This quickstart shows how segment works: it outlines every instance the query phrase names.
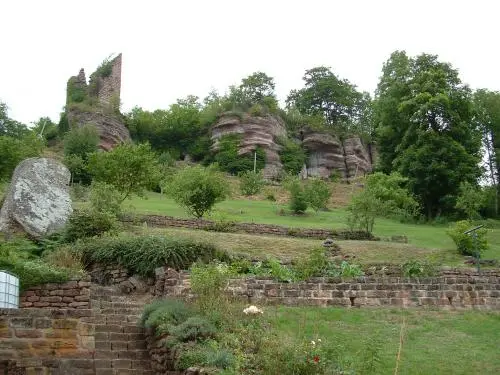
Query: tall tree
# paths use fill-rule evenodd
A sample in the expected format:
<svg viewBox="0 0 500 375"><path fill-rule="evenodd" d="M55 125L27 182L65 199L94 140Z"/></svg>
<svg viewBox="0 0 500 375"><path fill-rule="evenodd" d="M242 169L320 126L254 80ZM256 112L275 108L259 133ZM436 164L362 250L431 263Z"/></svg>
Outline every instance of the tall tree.
<svg viewBox="0 0 500 375"><path fill-rule="evenodd" d="M476 184L481 171L478 165L480 158L480 134L473 121L472 91L460 81L457 71L449 64L438 61L438 56L423 54L414 58L408 58L405 53L399 51L392 54L388 62L384 65L383 74L378 87L374 111L377 124L379 151L381 155L381 167L383 171L396 170L409 179L409 184L415 195L419 197L424 211L429 218L453 209L461 181Z"/></svg>
<svg viewBox="0 0 500 375"><path fill-rule="evenodd" d="M339 131L345 131L352 130L354 124L360 121L367 106L369 95L357 91L356 86L352 84L346 79L341 79L334 74L328 67L321 66L307 70L302 78L305 83L305 88L297 90L292 90L287 99L287 107L295 107L303 114L314 116L321 115L324 119L327 126Z"/></svg>

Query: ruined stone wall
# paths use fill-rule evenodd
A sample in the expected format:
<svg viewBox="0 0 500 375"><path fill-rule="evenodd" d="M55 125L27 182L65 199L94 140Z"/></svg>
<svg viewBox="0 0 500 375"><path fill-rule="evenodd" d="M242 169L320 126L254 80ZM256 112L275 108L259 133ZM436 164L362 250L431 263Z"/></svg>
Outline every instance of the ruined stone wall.
<svg viewBox="0 0 500 375"><path fill-rule="evenodd" d="M283 226L267 224L245 223L241 223L235 222L228 226L228 231L233 232L242 232L250 234L263 235L273 235L323 239L328 238L350 240L373 240L374 238L371 234L361 231L341 231L323 229L305 228L292 228ZM157 227L168 227L198 229L209 229L217 223L213 221L202 219L185 219L166 216L154 215L149 215L129 216L125 215L121 217L121 221L125 223L147 223L148 226Z"/></svg>
<svg viewBox="0 0 500 375"><path fill-rule="evenodd" d="M91 315L91 309L42 309L28 308L26 309L0 309L0 373L25 375L32 374L70 374L77 375L96 374L93 370L94 335L92 325L81 319Z"/></svg>
<svg viewBox="0 0 500 375"><path fill-rule="evenodd" d="M83 277L85 278L71 280L65 283L51 283L38 286L32 287L23 292L20 297L20 308L30 308L30 307L51 309L55 308L78 309L90 309L90 277Z"/></svg>
<svg viewBox="0 0 500 375"><path fill-rule="evenodd" d="M119 103L121 90L121 80L122 58L122 53L117 56L111 61L112 67L111 73L109 76L100 78L99 86L99 90L97 95L100 103L106 105L113 101L113 100Z"/></svg>
<svg viewBox="0 0 500 375"><path fill-rule="evenodd" d="M456 275L427 278L379 277L360 277L348 280L337 278L312 278L308 281L295 283L281 283L268 278L251 277L231 280L227 290L233 296L245 299L252 303L266 303L296 306L296 305L354 307L372 307L381 306L412 307L433 306L444 308L500 310L500 275L498 270L490 272L486 271L481 275L466 275L474 272L453 270ZM154 292L156 296L190 296L189 274L183 272L179 273L169 269L158 269Z"/></svg>

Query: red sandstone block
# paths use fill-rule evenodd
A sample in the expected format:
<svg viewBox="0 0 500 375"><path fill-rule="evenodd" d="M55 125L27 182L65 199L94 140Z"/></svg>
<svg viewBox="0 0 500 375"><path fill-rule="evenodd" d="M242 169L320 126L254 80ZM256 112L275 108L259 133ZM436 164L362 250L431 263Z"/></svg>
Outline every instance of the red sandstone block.
<svg viewBox="0 0 500 375"><path fill-rule="evenodd" d="M57 329L76 329L78 322L77 320L67 319L54 319L52 323L52 328Z"/></svg>
<svg viewBox="0 0 500 375"><path fill-rule="evenodd" d="M76 281L69 281L61 285L61 288L64 289L73 289L78 288L78 282Z"/></svg>
<svg viewBox="0 0 500 375"><path fill-rule="evenodd" d="M88 317L92 316L92 310L87 308L88 309L85 309L81 308L83 309L73 310L68 310L67 312L67 316L70 318L75 318Z"/></svg>
<svg viewBox="0 0 500 375"><path fill-rule="evenodd" d="M40 297L35 295L30 296L26 297L26 301L31 302L36 302L40 300Z"/></svg>
<svg viewBox="0 0 500 375"><path fill-rule="evenodd" d="M62 301L62 297L60 296L49 296L45 297L40 297L40 301L43 302L60 302Z"/></svg>
<svg viewBox="0 0 500 375"><path fill-rule="evenodd" d="M123 332L126 333L142 333L143 331L144 330L140 327L136 326L124 326L123 328Z"/></svg>
<svg viewBox="0 0 500 375"><path fill-rule="evenodd" d="M80 291L76 289L68 289L63 291L63 296L75 296L80 295Z"/></svg>
<svg viewBox="0 0 500 375"><path fill-rule="evenodd" d="M128 349L126 341L111 341L111 350L124 350Z"/></svg>
<svg viewBox="0 0 500 375"><path fill-rule="evenodd" d="M21 329L17 328L16 330L15 328L15 336L18 338L40 338L42 337L42 333L40 330L34 329Z"/></svg>
<svg viewBox="0 0 500 375"><path fill-rule="evenodd" d="M132 342L128 342L127 348L130 350L142 349L146 349L146 342L144 341L130 341Z"/></svg>
<svg viewBox="0 0 500 375"><path fill-rule="evenodd" d="M123 359L114 359L116 360L112 360L112 367L118 369L130 369L131 367L131 360Z"/></svg>
<svg viewBox="0 0 500 375"><path fill-rule="evenodd" d="M33 307L33 303L31 302L21 302L20 307L23 308L28 308Z"/></svg>
<svg viewBox="0 0 500 375"><path fill-rule="evenodd" d="M75 301L80 302L86 302L90 301L90 297L86 295L79 295L74 297Z"/></svg>
<svg viewBox="0 0 500 375"><path fill-rule="evenodd" d="M49 295L52 296L63 296L63 290L59 289L58 290L54 290L50 291Z"/></svg>
<svg viewBox="0 0 500 375"><path fill-rule="evenodd" d="M111 343L108 341L101 341L96 339L95 344L95 349L98 350L111 350Z"/></svg>
<svg viewBox="0 0 500 375"><path fill-rule="evenodd" d="M118 359L119 357L119 352L115 352L104 350L96 350L94 356L95 359Z"/></svg>
<svg viewBox="0 0 500 375"><path fill-rule="evenodd" d="M70 304L69 302L69 307L82 308L88 308L89 304L89 302L71 302Z"/></svg>
<svg viewBox="0 0 500 375"><path fill-rule="evenodd" d="M74 297L71 297L65 296L62 298L62 302L69 303L74 302Z"/></svg>
<svg viewBox="0 0 500 375"><path fill-rule="evenodd" d="M118 325L99 325L99 324L95 326L96 332L107 332L111 333L112 332L121 333L122 331L122 327Z"/></svg>
<svg viewBox="0 0 500 375"><path fill-rule="evenodd" d="M34 307L49 307L50 305L50 303L46 302L34 302Z"/></svg>
<svg viewBox="0 0 500 375"><path fill-rule="evenodd" d="M95 375L114 375L113 369L111 368L96 368L96 370Z"/></svg>
<svg viewBox="0 0 500 375"><path fill-rule="evenodd" d="M132 368L135 369L142 369L142 370L146 369L150 369L150 361L146 360L135 360L137 361L132 361Z"/></svg>
<svg viewBox="0 0 500 375"><path fill-rule="evenodd" d="M109 333L109 339L113 341L127 341L129 337L128 338L128 334L124 333L117 333L111 332L113 333Z"/></svg>
<svg viewBox="0 0 500 375"><path fill-rule="evenodd" d="M145 340L145 336L144 333L134 333L132 334L128 334L128 341L140 341Z"/></svg>
<svg viewBox="0 0 500 375"><path fill-rule="evenodd" d="M33 290L29 290L25 292L22 295L22 297L27 297L36 295L35 294L35 292Z"/></svg>
<svg viewBox="0 0 500 375"><path fill-rule="evenodd" d="M97 369L104 368L110 369L111 367L111 360L109 359L95 359L94 361L96 370Z"/></svg>

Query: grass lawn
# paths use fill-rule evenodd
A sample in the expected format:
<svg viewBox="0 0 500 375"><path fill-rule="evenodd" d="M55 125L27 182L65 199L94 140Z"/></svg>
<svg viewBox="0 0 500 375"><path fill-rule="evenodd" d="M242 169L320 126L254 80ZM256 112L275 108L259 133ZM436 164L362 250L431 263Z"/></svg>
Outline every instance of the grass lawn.
<svg viewBox="0 0 500 375"><path fill-rule="evenodd" d="M147 228L147 233L161 234L171 237L211 242L219 248L230 253L245 254L259 258L264 258L269 255L284 259L293 259L307 254L313 249L321 246L323 241L319 240L276 236L255 235L234 233L209 232L201 230L195 230L171 228ZM455 251L443 249L417 248L414 245L373 241L339 241L343 254L355 255L356 259L352 262L361 264L374 263L388 263L401 264L410 259L426 259L431 262L449 265L460 265L464 261ZM139 227L134 229L143 232L143 228Z"/></svg>
<svg viewBox="0 0 500 375"><path fill-rule="evenodd" d="M283 225L291 227L331 228L337 229L346 228L345 220L347 211L343 208L336 208L329 211L316 213L310 209L305 216L277 215L281 209L286 209L286 205L260 200L227 200L216 205L215 209L210 218L246 222L262 223ZM383 237L395 235L406 235L409 240L409 244L417 248L434 249L441 249L451 254L454 248L453 241L446 235L446 226L419 224L407 224L394 220L381 218L376 220L374 229L375 235ZM188 217L185 211L171 199L156 193L148 193L148 199L134 198L130 201L125 201L125 210L137 213L154 214L178 217ZM489 235L490 249L485 252L482 258L495 259L500 259L500 229L491 229Z"/></svg>
<svg viewBox="0 0 500 375"><path fill-rule="evenodd" d="M480 374L500 374L500 357L499 353L500 343L500 314L475 311L459 312L455 311L376 309L306 308L290 307L268 307L264 310L271 318L272 324L283 336L295 340L304 340L308 342L314 339L321 338L323 345L336 346L340 357L345 361L355 363L366 354L366 346L379 346L380 364L378 370L369 374L393 374L398 350L401 325L404 317L404 338L398 374L446 374L463 375Z"/></svg>

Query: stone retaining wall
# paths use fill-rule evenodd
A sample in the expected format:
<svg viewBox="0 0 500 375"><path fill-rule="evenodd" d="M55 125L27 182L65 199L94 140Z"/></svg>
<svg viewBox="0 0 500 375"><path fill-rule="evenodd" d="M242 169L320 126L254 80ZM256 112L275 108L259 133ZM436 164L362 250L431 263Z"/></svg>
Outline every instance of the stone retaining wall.
<svg viewBox="0 0 500 375"><path fill-rule="evenodd" d="M66 374L79 375L94 374L93 367L94 333L92 325L84 322L82 318L91 316L91 310L85 309L53 309L27 308L25 309L0 309L0 373L25 375L26 374Z"/></svg>
<svg viewBox="0 0 500 375"><path fill-rule="evenodd" d="M332 306L355 307L391 306L404 307L435 306L445 308L456 308L500 310L500 277L496 275L469 276L462 275L458 276L445 276L430 278L368 277L360 277L350 280L344 280L340 278L313 278L305 282L291 283L281 283L268 278L253 277L230 280L227 290L233 296L246 299L251 303L267 303L289 305ZM179 273L170 269L158 269L154 292L156 296L190 296L189 274L185 273Z"/></svg>
<svg viewBox="0 0 500 375"><path fill-rule="evenodd" d="M232 222L224 225L221 231L234 232L242 232L250 234L265 235L293 236L298 237L324 239L329 238L341 240L372 240L376 239L370 234L362 231L348 231L350 230L340 231L323 229L305 228L292 228L283 226L267 224L245 223ZM187 219L156 215L143 215L133 216L125 215L121 217L121 221L127 223L147 223L147 225L154 227L173 227L178 228L201 229L209 230L218 226L217 222L203 219Z"/></svg>
<svg viewBox="0 0 500 375"><path fill-rule="evenodd" d="M68 282L59 284L55 283L44 284L40 286L32 287L22 293L20 297L20 308L32 308L30 307L51 309L56 308L79 309L90 309L90 278L86 276L82 278L68 281Z"/></svg>

